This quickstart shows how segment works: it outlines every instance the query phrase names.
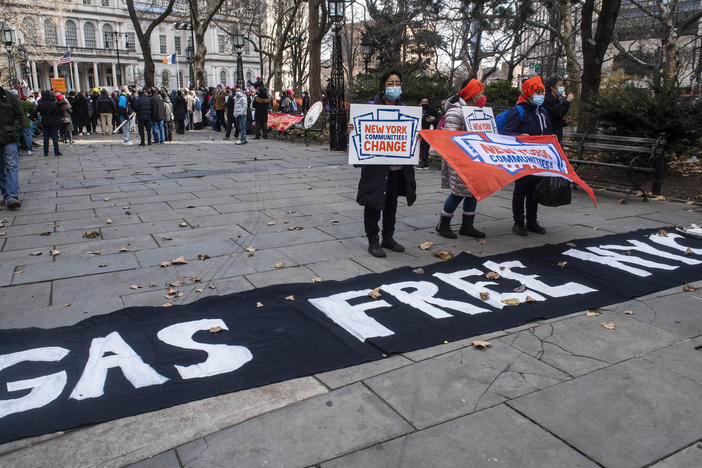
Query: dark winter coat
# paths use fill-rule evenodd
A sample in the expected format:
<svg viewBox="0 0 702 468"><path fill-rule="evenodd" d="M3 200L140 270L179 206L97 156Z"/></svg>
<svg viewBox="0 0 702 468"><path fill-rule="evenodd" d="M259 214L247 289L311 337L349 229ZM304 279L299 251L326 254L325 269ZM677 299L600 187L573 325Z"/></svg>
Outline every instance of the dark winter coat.
<svg viewBox="0 0 702 468"><path fill-rule="evenodd" d="M532 135L544 135L553 134L551 123L548 113L542 106L538 108L524 97L520 97L515 108L511 108L505 120L502 134L509 135L519 135L523 134ZM524 110L522 118L519 113L517 106L521 106Z"/></svg>
<svg viewBox="0 0 702 468"><path fill-rule="evenodd" d="M114 113L115 109L114 103L112 99L106 94L101 94L98 98L95 104L98 113L102 114L103 113L107 113L111 114Z"/></svg>
<svg viewBox="0 0 702 468"><path fill-rule="evenodd" d="M175 120L181 120L185 119L187 112L187 103L185 99L182 95L177 95L172 98L173 111Z"/></svg>
<svg viewBox="0 0 702 468"><path fill-rule="evenodd" d="M41 118L41 124L43 128L50 127L58 127L60 120L60 116L58 107L56 103L53 99L47 98L43 97L39 102L37 109L39 114Z"/></svg>
<svg viewBox="0 0 702 468"><path fill-rule="evenodd" d="M253 101L252 106L255 111L255 120L261 122L266 122L268 115L268 111L270 103L270 98L266 97L264 98L257 96Z"/></svg>
<svg viewBox="0 0 702 468"><path fill-rule="evenodd" d="M152 120L157 122L165 120L165 115L164 104L160 94L156 93L151 97L152 105Z"/></svg>
<svg viewBox="0 0 702 468"><path fill-rule="evenodd" d="M79 95L74 99L73 106L73 116L76 126L84 126L88 124L89 118L89 108L88 101L85 96Z"/></svg>
<svg viewBox="0 0 702 468"><path fill-rule="evenodd" d="M136 112L136 116L137 120L142 121L150 121L152 114L152 102L150 97L144 94L136 98L133 105L133 111Z"/></svg>
<svg viewBox="0 0 702 468"><path fill-rule="evenodd" d="M392 167L388 165L367 165L362 167L361 176L359 182L357 196L357 202L361 205L369 207L378 210L383 210L385 205L388 178ZM407 200L407 205L410 206L416 201L416 183L415 179L414 166L410 165L403 165L401 170L402 176L399 191L399 196L405 196ZM378 94L374 100L374 104L386 104L382 95ZM404 105L399 99L395 105Z"/></svg>
<svg viewBox="0 0 702 468"><path fill-rule="evenodd" d="M70 123L73 110L69 101L65 98L58 101L57 104L59 110L60 120L65 123Z"/></svg>
<svg viewBox="0 0 702 468"><path fill-rule="evenodd" d="M545 108L549 115L553 132L557 137L560 142L562 140L563 132L563 128L565 125L564 117L569 111L571 103L564 98L556 96L548 89L543 106Z"/></svg>
<svg viewBox="0 0 702 468"><path fill-rule="evenodd" d="M234 94L231 95L227 97L225 104L226 114L228 119L233 119L234 116L235 98Z"/></svg>
<svg viewBox="0 0 702 468"><path fill-rule="evenodd" d="M2 146L17 142L22 129L23 113L20 106L18 98L12 93L0 87L0 144Z"/></svg>

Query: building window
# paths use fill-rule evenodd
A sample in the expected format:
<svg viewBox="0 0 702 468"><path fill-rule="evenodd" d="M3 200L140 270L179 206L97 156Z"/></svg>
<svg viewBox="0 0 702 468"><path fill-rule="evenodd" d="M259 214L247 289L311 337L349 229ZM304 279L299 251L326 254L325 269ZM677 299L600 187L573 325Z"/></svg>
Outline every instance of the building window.
<svg viewBox="0 0 702 468"><path fill-rule="evenodd" d="M162 87L168 88L169 86L169 75L168 71L163 71L161 76L162 82Z"/></svg>
<svg viewBox="0 0 702 468"><path fill-rule="evenodd" d="M159 36L160 52L162 54L166 54L167 52L166 36L165 35L161 35Z"/></svg>
<svg viewBox="0 0 702 468"><path fill-rule="evenodd" d="M106 7L110 6L110 0L102 0L102 6L106 6Z"/></svg>
<svg viewBox="0 0 702 468"><path fill-rule="evenodd" d="M225 84L226 84L227 81L226 76L226 71L222 70L220 73L220 83Z"/></svg>
<svg viewBox="0 0 702 468"><path fill-rule="evenodd" d="M25 39L25 43L38 43L37 38L37 34L33 19L30 17L25 17L22 21L22 32Z"/></svg>
<svg viewBox="0 0 702 468"><path fill-rule="evenodd" d="M177 55L181 55L181 38L175 35L174 40L175 52Z"/></svg>
<svg viewBox="0 0 702 468"><path fill-rule="evenodd" d="M246 82L249 83L250 83L252 78L252 74L251 71L247 71L246 74Z"/></svg>
<svg viewBox="0 0 702 468"><path fill-rule="evenodd" d="M129 50L135 50L135 33L133 32L127 32L126 35L126 48Z"/></svg>
<svg viewBox="0 0 702 468"><path fill-rule="evenodd" d="M91 0L83 0L83 4L85 5L89 5L91 4Z"/></svg>
<svg viewBox="0 0 702 468"><path fill-rule="evenodd" d="M95 28L93 24L88 22L84 24L84 40L86 48L96 48L95 32Z"/></svg>
<svg viewBox="0 0 702 468"><path fill-rule="evenodd" d="M185 88L185 84L183 80L183 72L181 71L178 72L179 87L181 88Z"/></svg>
<svg viewBox="0 0 702 468"><path fill-rule="evenodd" d="M109 49L114 48L114 41L113 30L111 26L112 25L107 24L103 26L103 31L104 47L105 49Z"/></svg>
<svg viewBox="0 0 702 468"><path fill-rule="evenodd" d="M225 36L223 35L218 35L218 52L220 53L224 53L225 51Z"/></svg>
<svg viewBox="0 0 702 468"><path fill-rule="evenodd" d="M250 43L249 41L245 39L244 46L244 55L249 55L250 53Z"/></svg>
<svg viewBox="0 0 702 468"><path fill-rule="evenodd" d="M74 22L68 19L65 24L65 41L67 47L78 47L78 42L77 35L76 26Z"/></svg>
<svg viewBox="0 0 702 468"><path fill-rule="evenodd" d="M56 25L51 21L47 19L44 23L45 40L47 45L57 45L58 41Z"/></svg>

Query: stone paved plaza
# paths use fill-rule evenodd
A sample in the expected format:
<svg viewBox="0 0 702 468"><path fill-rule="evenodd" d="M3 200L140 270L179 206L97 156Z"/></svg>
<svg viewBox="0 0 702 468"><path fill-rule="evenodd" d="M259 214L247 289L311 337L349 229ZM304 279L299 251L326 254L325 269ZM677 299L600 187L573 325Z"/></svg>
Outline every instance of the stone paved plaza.
<svg viewBox="0 0 702 468"><path fill-rule="evenodd" d="M599 317L587 317L584 312L487 334L493 346L481 352L470 346L473 338L388 357L384 360L210 398L136 416L0 445L1 467L258 467L453 467L516 466L702 467L702 291L686 292L678 287L603 308ZM629 199L627 204L617 203L624 195L598 191L597 209L582 191L575 191L572 206L540 209L540 219L548 234L520 238L511 234L511 191L507 188L480 202L476 224L488 234L484 244L470 238L443 239L433 231L447 191L440 189L438 165L417 172L418 200L413 207L399 206L396 239L408 249L380 260L367 254L361 209L354 200L360 170L346 165L346 153L329 152L326 147L269 139L238 146L209 131L177 135L178 142L148 147L123 146L118 137L90 136L62 148L62 157L22 156L20 160L23 207L19 211L0 210L0 328L58 327L129 306L189 303L207 295L226 294L273 284L343 279L404 266L422 266L439 260L418 245L430 240L436 248L482 256L579 238L702 221L702 207L680 203ZM167 283L184 281L181 298L165 299ZM189 263L163 267L159 264L182 255ZM616 331L600 327L602 319L616 321ZM249 246L258 249L252 257L245 253Z"/></svg>

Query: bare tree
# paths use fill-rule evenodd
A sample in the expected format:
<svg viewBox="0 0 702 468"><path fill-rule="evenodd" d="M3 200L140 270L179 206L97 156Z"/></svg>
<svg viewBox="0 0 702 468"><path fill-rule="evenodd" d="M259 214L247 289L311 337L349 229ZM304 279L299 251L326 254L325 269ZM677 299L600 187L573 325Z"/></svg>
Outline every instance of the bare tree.
<svg viewBox="0 0 702 468"><path fill-rule="evenodd" d="M309 51L309 90L311 101L316 102L322 100L321 65L321 56L322 42L331 25L328 16L326 0L308 0Z"/></svg>
<svg viewBox="0 0 702 468"><path fill-rule="evenodd" d="M214 18L220 11L225 0L188 0L191 20L191 24L195 41L195 51L193 59L193 66L196 82L203 86L207 86L207 75L205 71L205 66L207 50L205 43L205 37L208 29Z"/></svg>

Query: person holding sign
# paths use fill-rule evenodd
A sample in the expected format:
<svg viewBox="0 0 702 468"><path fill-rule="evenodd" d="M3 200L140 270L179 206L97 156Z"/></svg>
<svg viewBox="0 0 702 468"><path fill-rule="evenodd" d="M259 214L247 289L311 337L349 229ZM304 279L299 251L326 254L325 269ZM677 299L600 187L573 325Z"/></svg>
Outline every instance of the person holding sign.
<svg viewBox="0 0 702 468"><path fill-rule="evenodd" d="M450 189L450 193L445 201L436 230L441 236L452 239L457 238L457 234L451 229L450 222L457 207L463 202L462 224L458 232L463 235L479 238L485 237L485 233L474 228L475 211L477 206L477 201L465 183L458 174L446 161L442 159L441 174L441 187ZM484 92L485 87L480 81L474 79L463 81L461 92L448 99L444 110L445 116L443 130L467 131L462 106L469 106L484 107L487 101Z"/></svg>
<svg viewBox="0 0 702 468"><path fill-rule="evenodd" d="M522 84L522 95L518 100L516 106L512 108L506 116L502 133L506 135L546 135L553 134L551 123L548 113L542 106L545 99L545 87L540 76L535 76L526 80ZM513 218L514 222L513 232L520 236L528 236L527 230L540 234L545 234L545 229L538 224L537 219L538 202L534 198L532 194L541 177L534 175L527 175L515 181L512 202ZM526 226L524 222L525 203L526 201Z"/></svg>
<svg viewBox="0 0 702 468"><path fill-rule="evenodd" d="M368 250L370 254L376 257L386 257L384 247L396 252L403 252L405 248L393 239L394 234L398 196L406 196L408 206L412 205L416 199L416 183L413 165L397 165L371 164L362 166L362 170L357 193L357 202L364 207L364 225L369 244ZM385 105L404 106L400 99L402 92L401 74L395 71L384 73L380 80L380 93L374 97L373 105ZM379 242L379 231L378 223L382 214L382 243ZM353 131L353 124L349 122L349 132Z"/></svg>

